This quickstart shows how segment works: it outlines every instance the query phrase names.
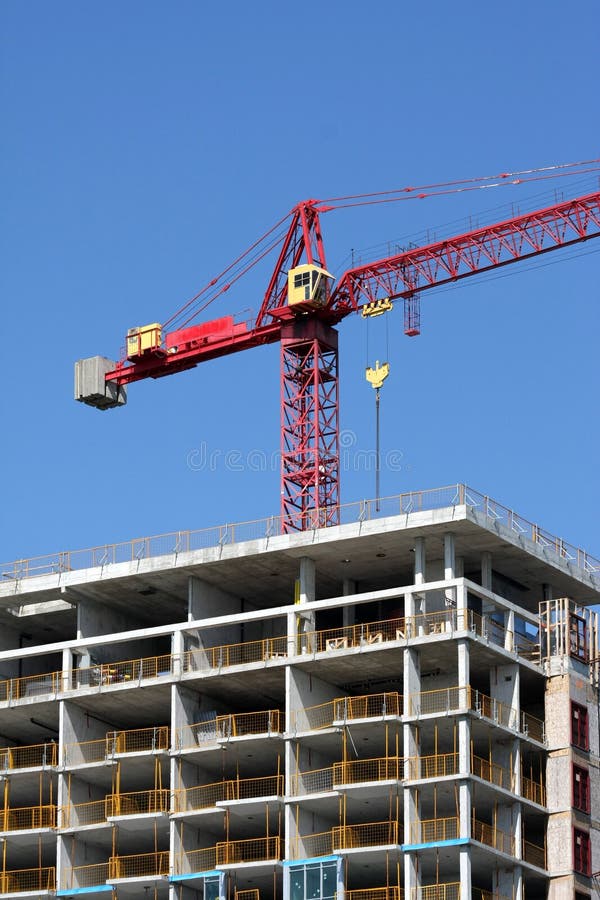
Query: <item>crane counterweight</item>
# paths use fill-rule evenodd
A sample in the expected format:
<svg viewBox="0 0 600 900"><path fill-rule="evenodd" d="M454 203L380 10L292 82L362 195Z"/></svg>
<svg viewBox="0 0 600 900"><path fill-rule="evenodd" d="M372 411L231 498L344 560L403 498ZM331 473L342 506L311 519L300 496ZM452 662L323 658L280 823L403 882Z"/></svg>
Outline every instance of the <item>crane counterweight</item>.
<svg viewBox="0 0 600 900"><path fill-rule="evenodd" d="M79 360L75 364L75 381L74 396L76 400L101 410L104 410L127 404L127 393L126 386L106 379L107 374L116 368L116 362L101 356L96 356Z"/></svg>

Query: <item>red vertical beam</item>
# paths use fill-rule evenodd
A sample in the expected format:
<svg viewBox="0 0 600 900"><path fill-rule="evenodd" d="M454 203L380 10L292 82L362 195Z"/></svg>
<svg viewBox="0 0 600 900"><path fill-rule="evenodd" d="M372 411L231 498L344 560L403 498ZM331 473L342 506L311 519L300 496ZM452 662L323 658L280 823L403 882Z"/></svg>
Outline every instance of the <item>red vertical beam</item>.
<svg viewBox="0 0 600 900"><path fill-rule="evenodd" d="M338 334L336 330L315 318L298 319L283 326L281 345L281 466L281 508L283 531L288 533L339 524Z"/></svg>

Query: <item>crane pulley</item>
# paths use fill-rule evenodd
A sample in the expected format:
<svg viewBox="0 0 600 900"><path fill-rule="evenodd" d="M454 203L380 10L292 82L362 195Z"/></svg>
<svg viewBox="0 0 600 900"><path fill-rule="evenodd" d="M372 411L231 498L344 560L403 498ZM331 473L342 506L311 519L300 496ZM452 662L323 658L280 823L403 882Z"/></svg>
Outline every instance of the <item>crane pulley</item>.
<svg viewBox="0 0 600 900"><path fill-rule="evenodd" d="M396 299L404 302L404 332L411 337L420 333L420 295L426 290L600 236L600 191L420 247L414 247L347 270L336 283L327 268L319 215L333 208L315 200L305 200L293 208L283 239L265 236L279 253L258 314L252 321L239 321L230 315L193 325L189 302L180 312L184 320L176 330L166 330L176 316L163 326L157 323L128 331L126 357L117 363L103 357L93 357L76 363L75 399L103 410L126 403L126 385L143 379L161 377L195 367L201 362L279 341L281 369L281 513L284 533L339 524L339 436L338 333L335 326L353 312L367 317L388 311ZM216 296L231 287L228 281L217 290Z"/></svg>

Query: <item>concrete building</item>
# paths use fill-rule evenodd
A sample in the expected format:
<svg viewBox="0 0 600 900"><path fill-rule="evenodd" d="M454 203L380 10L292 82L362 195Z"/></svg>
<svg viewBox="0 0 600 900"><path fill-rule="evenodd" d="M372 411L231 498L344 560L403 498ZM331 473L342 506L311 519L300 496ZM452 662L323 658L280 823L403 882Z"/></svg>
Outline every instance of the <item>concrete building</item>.
<svg viewBox="0 0 600 900"><path fill-rule="evenodd" d="M464 485L386 499L378 511L367 502L344 508L342 526L279 536L276 521L177 534L3 566L0 587L0 773L3 801L0 896L284 900L493 900L568 900L597 897L591 874L600 867L599 798L598 627L591 604L600 603L600 562Z"/></svg>

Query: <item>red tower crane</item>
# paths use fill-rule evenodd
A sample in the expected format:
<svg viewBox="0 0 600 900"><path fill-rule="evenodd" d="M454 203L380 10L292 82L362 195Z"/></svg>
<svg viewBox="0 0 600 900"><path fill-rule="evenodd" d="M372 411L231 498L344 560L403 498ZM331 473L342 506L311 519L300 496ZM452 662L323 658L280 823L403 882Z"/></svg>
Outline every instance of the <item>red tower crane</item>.
<svg viewBox="0 0 600 900"><path fill-rule="evenodd" d="M410 249L346 271L336 283L327 268L319 215L333 208L313 199L301 202L290 212L290 219L260 310L252 323L237 323L231 315L199 324L189 324L194 315L175 331L165 330L176 317L188 314L192 300L163 326L155 324L128 331L126 355L118 364L99 356L77 362L75 399L104 410L126 402L125 385L146 378L157 378L191 368L204 361L278 341L281 347L281 433L282 529L286 532L339 524L338 332L334 327L351 313L375 314L390 308L394 299L404 300L404 330L409 337L420 333L420 294L425 290L600 236L600 192L595 192L425 246ZM225 282L215 293L221 294L231 286Z"/></svg>

